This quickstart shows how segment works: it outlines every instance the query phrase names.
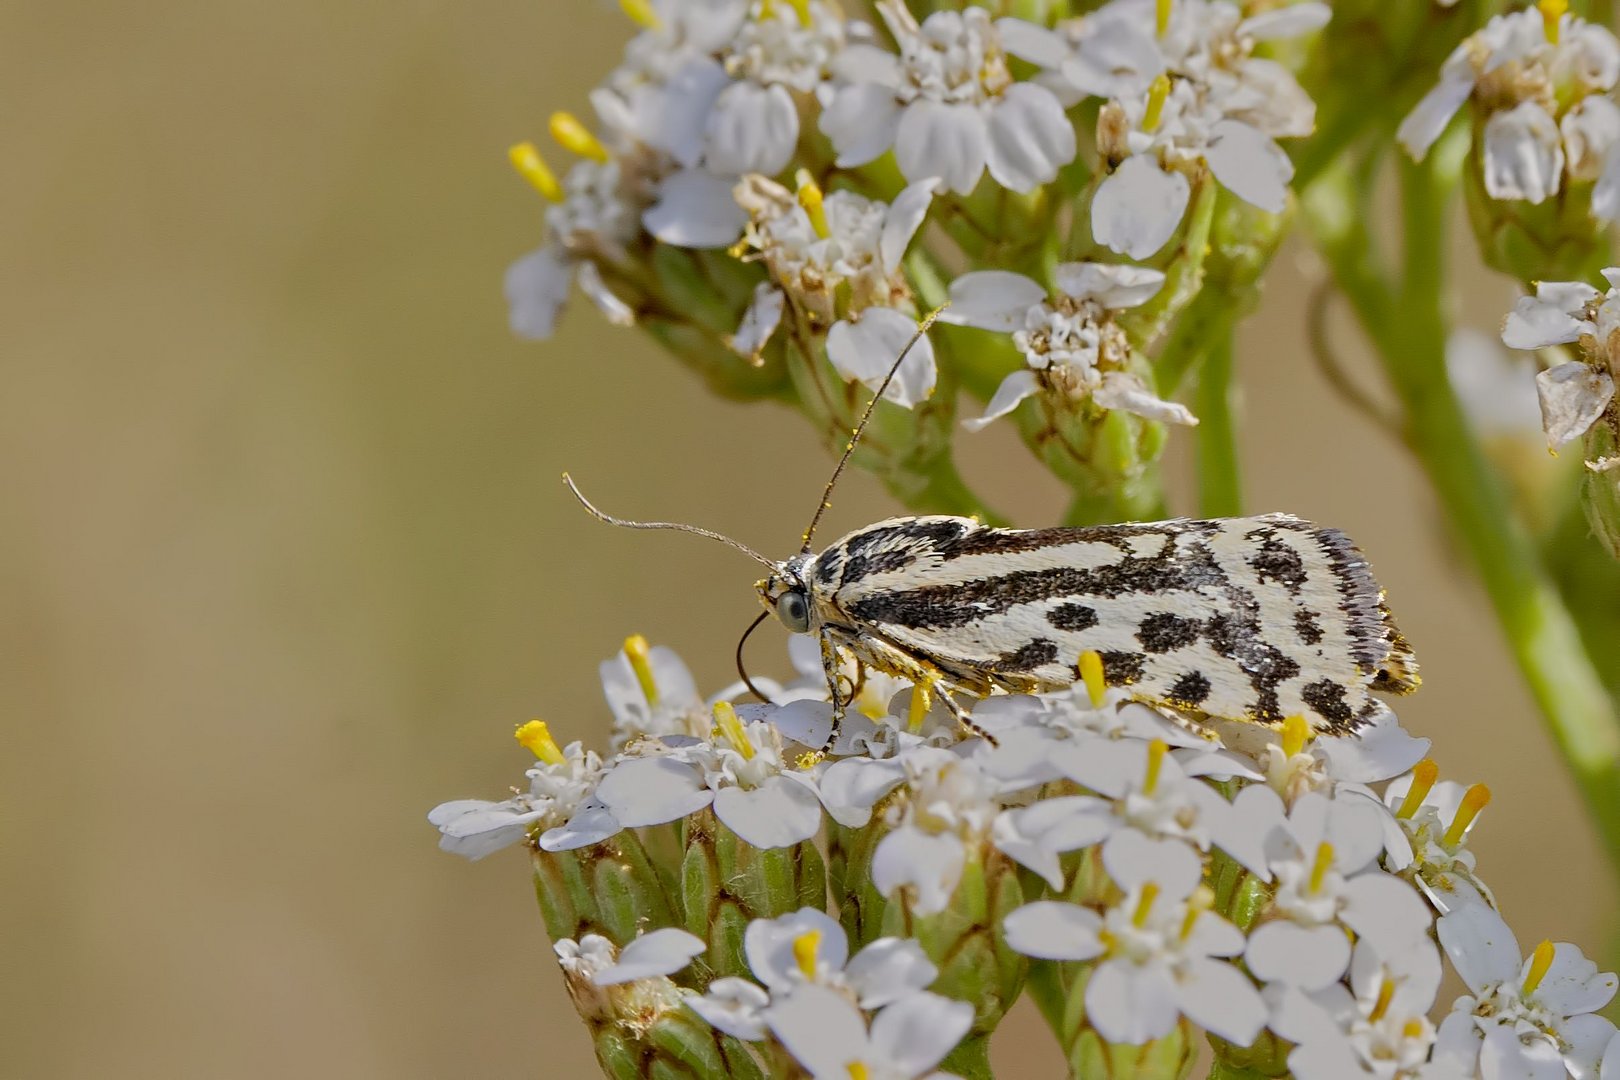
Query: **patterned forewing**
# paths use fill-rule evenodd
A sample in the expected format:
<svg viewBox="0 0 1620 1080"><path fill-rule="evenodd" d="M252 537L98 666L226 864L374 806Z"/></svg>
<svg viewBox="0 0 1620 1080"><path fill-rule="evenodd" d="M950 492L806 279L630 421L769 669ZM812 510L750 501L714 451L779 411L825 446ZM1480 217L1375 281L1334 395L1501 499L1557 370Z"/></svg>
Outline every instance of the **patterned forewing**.
<svg viewBox="0 0 1620 1080"><path fill-rule="evenodd" d="M1399 640L1363 558L1343 535L1286 515L1025 531L986 528L966 519L939 517L896 519L854 532L818 556L811 570L817 599L828 606L828 622L844 623L934 665L970 689L1042 690L1074 683L1080 654L1092 649L1102 657L1105 680L1141 699L1218 717L1274 723L1291 714L1304 714L1319 730L1349 730L1377 707L1368 690Z"/></svg>

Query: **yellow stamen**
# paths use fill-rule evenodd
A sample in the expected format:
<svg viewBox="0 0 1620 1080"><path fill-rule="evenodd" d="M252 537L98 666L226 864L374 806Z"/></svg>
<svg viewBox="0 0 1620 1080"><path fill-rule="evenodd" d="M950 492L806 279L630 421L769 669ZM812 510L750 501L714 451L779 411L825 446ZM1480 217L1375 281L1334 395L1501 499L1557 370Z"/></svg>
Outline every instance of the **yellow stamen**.
<svg viewBox="0 0 1620 1080"><path fill-rule="evenodd" d="M663 24L649 0L620 0L621 10L633 21L645 29L655 31L661 29Z"/></svg>
<svg viewBox="0 0 1620 1080"><path fill-rule="evenodd" d="M809 0L788 0L798 17L801 26L809 26L811 23L811 14Z"/></svg>
<svg viewBox="0 0 1620 1080"><path fill-rule="evenodd" d="M656 706L659 700L659 696L649 659L650 648L647 639L638 633L625 639L623 650L641 687L649 706Z"/></svg>
<svg viewBox="0 0 1620 1080"><path fill-rule="evenodd" d="M1424 1025L1423 1021L1418 1018L1414 1018L1407 1021L1402 1030L1403 1037L1410 1039L1415 1039L1419 1038L1425 1034Z"/></svg>
<svg viewBox="0 0 1620 1080"><path fill-rule="evenodd" d="M515 737L520 744L532 752L537 759L549 765L566 765L566 759L551 735L545 722L535 719L518 727L515 732Z"/></svg>
<svg viewBox="0 0 1620 1080"><path fill-rule="evenodd" d="M795 768L801 771L808 771L821 762L826 757L820 750L806 751L795 760Z"/></svg>
<svg viewBox="0 0 1620 1080"><path fill-rule="evenodd" d="M565 111L557 111L550 116L549 129L554 140L562 147L579 156L603 163L609 161L611 156L605 147L576 116Z"/></svg>
<svg viewBox="0 0 1620 1080"><path fill-rule="evenodd" d="M1549 940L1543 940L1533 952L1530 966L1522 986L1522 993L1527 996L1534 992L1549 970L1555 955L1555 945Z"/></svg>
<svg viewBox="0 0 1620 1080"><path fill-rule="evenodd" d="M829 227L825 213L823 192L807 170L801 169L796 173L797 196L799 204L805 211L813 229L819 238L826 238L829 234Z"/></svg>
<svg viewBox="0 0 1620 1080"><path fill-rule="evenodd" d="M858 1061L853 1061L845 1065L851 1080L870 1080L870 1073L868 1067L864 1064Z"/></svg>
<svg viewBox="0 0 1620 1080"><path fill-rule="evenodd" d="M1319 844L1309 880L1309 892L1314 895L1320 891L1326 874L1331 867L1334 855L1334 851L1331 844L1325 841Z"/></svg>
<svg viewBox="0 0 1620 1080"><path fill-rule="evenodd" d="M821 936L820 931L810 930L796 937L792 944L793 953L798 967L806 979L813 980L817 972L816 958Z"/></svg>
<svg viewBox="0 0 1620 1080"><path fill-rule="evenodd" d="M1425 759L1414 765L1411 785L1396 813L1397 818L1410 819L1422 805L1438 778L1438 765L1431 759Z"/></svg>
<svg viewBox="0 0 1620 1080"><path fill-rule="evenodd" d="M1147 105L1142 124L1142 131L1150 133L1155 131L1160 124L1164 107L1171 89L1171 82L1167 75L1161 73L1154 80L1150 87Z"/></svg>
<svg viewBox="0 0 1620 1080"><path fill-rule="evenodd" d="M1156 787L1159 780L1163 762L1168 750L1168 745L1164 740L1154 739L1149 743L1146 767L1142 791L1144 795L1151 796L1155 793Z"/></svg>
<svg viewBox="0 0 1620 1080"><path fill-rule="evenodd" d="M915 684L913 690L908 709L907 721L909 730L914 733L920 731L922 724L933 704L933 693L931 687L926 684Z"/></svg>
<svg viewBox="0 0 1620 1080"><path fill-rule="evenodd" d="M1165 36L1169 28L1173 0L1157 0L1156 9L1156 35L1161 38Z"/></svg>
<svg viewBox="0 0 1620 1080"><path fill-rule="evenodd" d="M514 145L509 150L509 158L515 170L535 188L543 197L552 202L561 202L565 195L555 175L547 165L533 143L525 141Z"/></svg>
<svg viewBox="0 0 1620 1080"><path fill-rule="evenodd" d="M755 749L731 703L721 700L714 705L714 715L717 727L721 735L744 760L749 760L755 755Z"/></svg>
<svg viewBox="0 0 1620 1080"><path fill-rule="evenodd" d="M1187 902L1187 910L1181 926L1180 939L1184 941L1189 938L1200 915L1213 907L1215 898L1213 890L1206 885L1200 885Z"/></svg>
<svg viewBox="0 0 1620 1080"><path fill-rule="evenodd" d="M1545 35L1549 44L1558 45L1560 37L1560 22L1562 17L1568 10L1569 5L1568 0L1539 0L1537 7L1543 19Z"/></svg>
<svg viewBox="0 0 1620 1080"><path fill-rule="evenodd" d="M1101 708L1105 697L1106 689L1103 664L1101 654L1094 650L1086 650L1079 658L1079 671L1094 709Z"/></svg>
<svg viewBox="0 0 1620 1080"><path fill-rule="evenodd" d="M1457 813L1441 841L1445 847L1452 848L1461 843L1467 830L1480 811L1488 804L1491 798L1491 793L1488 787L1482 783L1473 785L1468 789L1460 803Z"/></svg>
<svg viewBox="0 0 1620 1080"><path fill-rule="evenodd" d="M1144 926L1151 912L1152 907L1160 891L1159 886L1150 881L1143 885L1141 896L1132 916L1132 924L1139 929Z"/></svg>
<svg viewBox="0 0 1620 1080"><path fill-rule="evenodd" d="M1377 999L1368 1017L1369 1023L1376 1023L1385 1016L1392 1002L1395 989L1395 984L1393 980L1385 978L1381 981Z"/></svg>
<svg viewBox="0 0 1620 1080"><path fill-rule="evenodd" d="M1310 739L1311 734L1309 726L1303 715L1297 714L1286 717L1282 729L1282 746L1285 757L1290 759L1300 754Z"/></svg>

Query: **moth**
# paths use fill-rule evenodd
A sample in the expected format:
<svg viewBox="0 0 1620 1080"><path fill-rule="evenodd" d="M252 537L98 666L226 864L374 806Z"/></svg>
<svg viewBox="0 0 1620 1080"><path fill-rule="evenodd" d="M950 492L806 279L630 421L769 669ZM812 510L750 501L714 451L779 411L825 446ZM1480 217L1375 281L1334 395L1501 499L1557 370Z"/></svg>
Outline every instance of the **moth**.
<svg viewBox="0 0 1620 1080"><path fill-rule="evenodd" d="M829 482L797 555L775 561L722 534L681 523L626 521L598 511L564 473L564 482L592 516L621 527L688 531L732 545L770 569L755 586L765 610L748 630L772 614L790 631L813 635L819 643L834 710L829 746L866 670L873 670L913 682L915 708L939 700L965 727L979 731L956 697L1052 691L1099 679L1135 699L1189 716L1274 725L1299 714L1320 734L1348 734L1381 708L1371 692L1410 693L1420 684L1415 656L1398 629L1365 557L1344 534L1286 514L1025 530L990 527L970 518L937 515L893 518L853 531L816 554L811 543L829 496L886 387L886 379L865 412ZM855 663L855 686L839 675L846 659Z"/></svg>

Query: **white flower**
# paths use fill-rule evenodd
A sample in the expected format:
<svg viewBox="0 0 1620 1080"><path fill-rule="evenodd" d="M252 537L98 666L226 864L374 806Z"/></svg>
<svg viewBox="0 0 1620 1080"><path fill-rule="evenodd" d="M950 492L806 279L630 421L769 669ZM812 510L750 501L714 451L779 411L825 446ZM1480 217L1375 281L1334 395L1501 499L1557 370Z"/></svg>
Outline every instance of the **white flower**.
<svg viewBox="0 0 1620 1080"><path fill-rule="evenodd" d="M1141 837L1104 849L1103 860L1109 874L1125 893L1120 903L1099 916L1089 908L1045 900L1020 907L1004 920L1008 944L1027 955L1051 960L1098 961L1084 992L1087 1021L1108 1042L1137 1044L1169 1034L1180 1015L1238 1045L1249 1045L1263 1027L1267 1012L1259 994L1241 971L1221 958L1237 956L1245 947L1242 931L1209 910L1208 892L1199 888L1202 866L1195 852L1179 841L1151 841Z"/></svg>
<svg viewBox="0 0 1620 1080"><path fill-rule="evenodd" d="M1439 82L1403 121L1396 136L1413 156L1422 159L1459 109L1472 97L1488 113L1484 126L1483 163L1485 187L1492 198L1541 202L1559 193L1565 174L1573 181L1596 182L1591 209L1599 219L1612 221L1620 210L1620 156L1614 152L1620 139L1620 113L1605 97L1620 80L1620 42L1606 29L1564 13L1557 3L1545 2L1526 9L1492 18L1486 26L1457 46L1442 66Z"/></svg>
<svg viewBox="0 0 1620 1080"><path fill-rule="evenodd" d="M1182 406L1157 398L1128 367L1131 345L1112 313L1142 305L1159 292L1165 278L1161 272L1133 266L1078 262L1058 264L1054 272L1058 293L1049 298L1044 287L1026 276L1003 270L972 271L957 278L950 287L951 304L940 317L943 321L1011 334L1029 367L1006 376L981 417L964 423L973 431L1012 411L1024 399L1040 391L1065 399L1090 399L1098 408L1127 411L1160 421L1195 425L1196 419Z"/></svg>
<svg viewBox="0 0 1620 1080"><path fill-rule="evenodd" d="M767 1009L764 1016L773 1034L814 1080L924 1080L943 1080L950 1075L933 1070L972 1026L973 1005L926 992L910 995L878 1011L869 1028L861 1012L841 994L825 987L809 986Z"/></svg>
<svg viewBox="0 0 1620 1080"><path fill-rule="evenodd" d="M800 100L812 97L829 76L851 28L840 12L818 0L803 3L757 3L719 62L732 80L715 98L705 120L705 162L712 171L723 174L778 173L791 162L800 134Z"/></svg>
<svg viewBox="0 0 1620 1080"><path fill-rule="evenodd" d="M892 897L898 890L907 889L910 910L919 915L937 914L946 908L960 880L966 860L983 854L990 826L999 808L995 800L998 784L973 764L948 750L920 747L899 758L906 780L903 798L888 811L891 829L876 846L870 869L872 883L883 895Z"/></svg>
<svg viewBox="0 0 1620 1080"><path fill-rule="evenodd" d="M1152 11L1143 16L1139 4L1111 3L1086 16L1063 21L1053 30L1012 18L997 21L1005 51L1043 69L1036 81L1052 89L1066 108L1089 96L1122 97L1143 92L1166 65L1154 29Z"/></svg>
<svg viewBox="0 0 1620 1080"><path fill-rule="evenodd" d="M1288 818L1272 830L1267 841L1268 863L1278 882L1269 912L1273 917L1251 931L1245 957L1252 974L1269 982L1280 982L1308 991L1320 990L1339 980L1351 958L1346 926L1384 956L1390 956L1425 936L1433 916L1411 885L1372 866L1383 847L1382 811L1371 801L1354 796L1333 800L1319 793L1307 793L1296 801Z"/></svg>
<svg viewBox="0 0 1620 1080"><path fill-rule="evenodd" d="M824 196L808 176L801 177L798 196L764 176L749 176L737 186L736 201L750 213L744 241L760 254L780 292L761 285L732 346L743 355L756 355L780 323L785 297L828 329L826 345L829 360L845 379L860 381L874 391L916 331L915 318L895 308L912 303L902 264L906 250L928 211L936 181L924 180L906 187L890 205L843 190ZM931 395L937 375L932 346L926 337L916 342L886 392L886 398L908 408Z"/></svg>
<svg viewBox="0 0 1620 1080"><path fill-rule="evenodd" d="M821 129L834 142L840 168L867 164L892 147L902 174L909 180L938 176L948 189L964 194L971 192L987 167L996 182L1013 191L1028 192L1055 178L1059 169L1074 159L1077 147L1074 129L1057 96L1043 85L1014 82L1007 67L998 29L985 10L935 11L920 26L900 0L879 0L877 7L901 49L899 58L873 55L836 94L821 118Z"/></svg>
<svg viewBox="0 0 1620 1080"><path fill-rule="evenodd" d="M457 800L438 805L427 817L441 832L440 849L475 860L568 821L589 799L604 769L600 757L575 741L559 751L543 722L533 721L518 730L518 739L541 759L526 773L530 789L503 801Z"/></svg>
<svg viewBox="0 0 1620 1080"><path fill-rule="evenodd" d="M702 939L684 930L671 927L652 930L630 942L619 952L615 962L608 965L596 965L591 977L596 986L617 985L642 979L670 975L687 966L693 958L705 951L706 946ZM563 956L563 942L556 946L559 957ZM587 935L583 946L594 935Z"/></svg>
<svg viewBox="0 0 1620 1080"><path fill-rule="evenodd" d="M1615 1025L1595 1014L1613 998L1618 981L1613 973L1603 973L1572 944L1543 942L1524 961L1511 929L1494 910L1483 905L1467 905L1439 919L1438 939L1471 994L1459 998L1440 1029L1436 1057L1443 1052L1477 1064L1485 1076L1522 1076L1555 1080L1566 1072L1577 1079L1592 1076L1605 1047L1615 1034Z"/></svg>
<svg viewBox="0 0 1620 1080"><path fill-rule="evenodd" d="M676 820L711 806L716 817L746 842L763 849L786 847L812 838L821 826L821 806L811 776L786 767L780 736L768 719L745 724L730 705L721 701L714 709L719 734L717 741L675 746L658 755L622 759L601 778L595 796L622 827L638 827Z"/></svg>
<svg viewBox="0 0 1620 1080"><path fill-rule="evenodd" d="M1309 994L1296 989L1268 988L1267 996L1274 1004L1269 1027L1297 1045L1288 1058L1289 1071L1299 1080L1403 1080L1446 1076L1428 1060L1437 1032L1427 1016L1440 985L1442 972L1438 949L1425 937L1391 953L1381 953L1364 940L1356 945L1350 964L1348 986L1338 982ZM1474 1074L1457 1070L1455 1080Z"/></svg>
<svg viewBox="0 0 1620 1080"><path fill-rule="evenodd" d="M974 722L997 739L997 745L978 756L980 767L1003 782L1008 790L1033 787L1064 777L1057 760L1072 753L1084 755L1083 745L1094 739L1113 740L1132 738L1147 741L1161 738L1175 754L1215 752L1208 741L1144 704L1128 701L1121 690L1108 690L1096 705L1085 687L1045 694L992 696L974 708Z"/></svg>
<svg viewBox="0 0 1620 1080"><path fill-rule="evenodd" d="M689 1006L713 1026L736 1037L751 1040L763 1038L766 1028L764 1010L808 986L826 987L847 994L863 1009L881 1008L927 988L939 973L915 940L888 937L878 938L850 959L846 934L838 922L819 909L806 908L778 918L753 920L744 933L744 950L750 969L764 985L764 990L742 979L717 979L705 996L688 1001Z"/></svg>
<svg viewBox="0 0 1620 1080"><path fill-rule="evenodd" d="M1366 785L1382 782L1407 771L1426 754L1432 742L1413 737L1403 729L1392 711L1381 707L1362 728L1348 736L1317 736L1301 718L1287 720L1278 731L1247 723L1219 723L1213 724L1228 746L1254 755L1269 785L1290 805L1306 792L1356 791L1376 801L1376 797Z"/></svg>
<svg viewBox="0 0 1620 1080"><path fill-rule="evenodd" d="M1586 359L1558 364L1536 375L1544 427L1550 448L1555 449L1583 435L1612 405L1615 389L1612 371L1617 358L1615 334L1620 325L1620 267L1603 271L1611 289L1606 294L1580 282L1537 282L1536 295L1520 297L1504 324L1501 339L1512 349L1536 349L1579 342Z"/></svg>
<svg viewBox="0 0 1620 1080"><path fill-rule="evenodd" d="M603 694L614 719L613 748L620 749L637 738L673 735L704 737L711 731L710 708L700 697L689 669L674 651L664 646L651 646L641 635L632 635L618 654L598 665Z"/></svg>
<svg viewBox="0 0 1620 1080"><path fill-rule="evenodd" d="M1389 785L1383 798L1392 815L1385 818L1388 867L1411 880L1442 915L1466 904L1495 903L1491 893L1475 871L1475 854L1467 848L1467 838L1491 794L1483 784L1466 787L1449 781L1436 782L1437 768L1428 760Z"/></svg>

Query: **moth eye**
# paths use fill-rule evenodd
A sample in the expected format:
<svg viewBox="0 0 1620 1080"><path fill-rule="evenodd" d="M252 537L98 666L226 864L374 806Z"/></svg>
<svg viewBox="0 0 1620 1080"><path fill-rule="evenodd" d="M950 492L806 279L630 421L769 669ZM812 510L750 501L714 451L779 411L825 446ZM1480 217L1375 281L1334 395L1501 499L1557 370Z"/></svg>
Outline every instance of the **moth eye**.
<svg viewBox="0 0 1620 1080"><path fill-rule="evenodd" d="M809 614L807 600L803 592L795 590L784 593L777 603L776 614L786 628L795 633L806 633L809 628Z"/></svg>

